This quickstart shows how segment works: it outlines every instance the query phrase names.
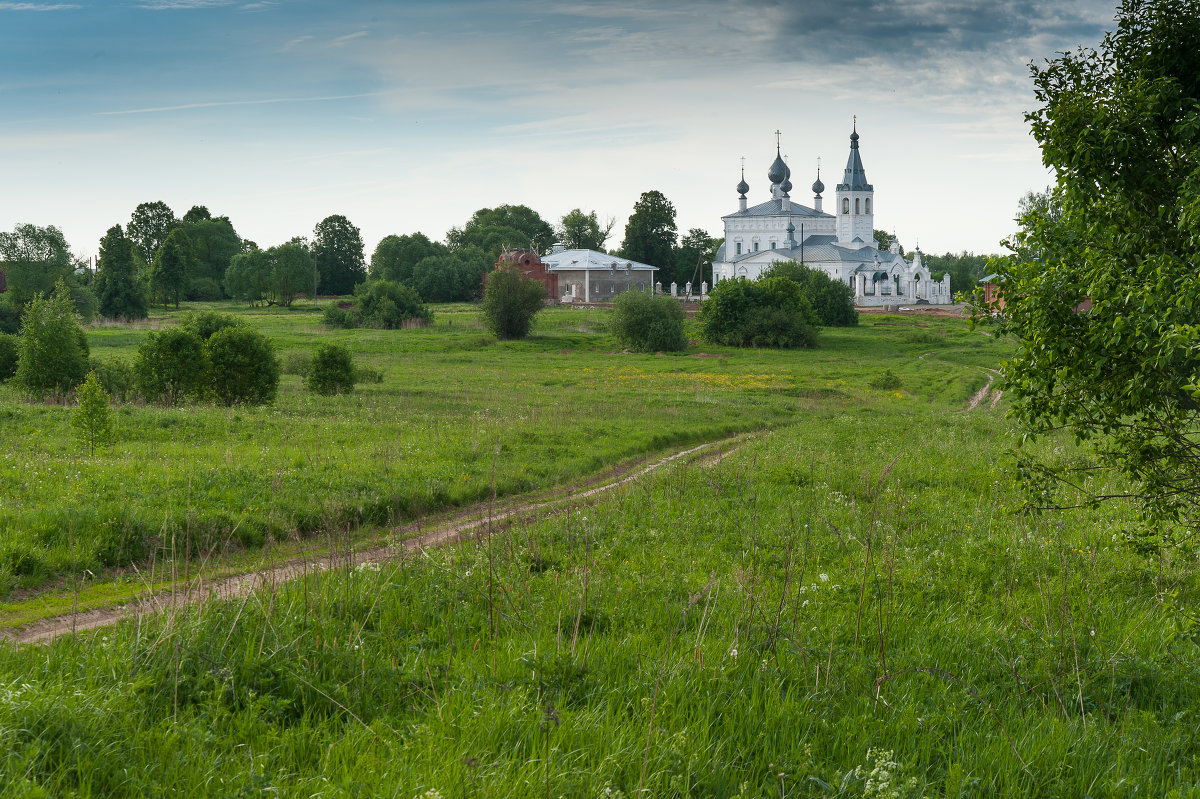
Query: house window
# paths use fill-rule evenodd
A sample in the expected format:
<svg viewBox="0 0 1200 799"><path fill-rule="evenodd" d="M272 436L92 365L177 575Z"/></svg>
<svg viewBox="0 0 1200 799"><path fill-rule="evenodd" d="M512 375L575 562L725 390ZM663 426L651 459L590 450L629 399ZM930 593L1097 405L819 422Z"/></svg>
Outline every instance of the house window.
<svg viewBox="0 0 1200 799"><path fill-rule="evenodd" d="M843 198L843 214L849 214L849 198Z"/></svg>
<svg viewBox="0 0 1200 799"><path fill-rule="evenodd" d="M615 283L610 283L610 293L615 293Z"/></svg>

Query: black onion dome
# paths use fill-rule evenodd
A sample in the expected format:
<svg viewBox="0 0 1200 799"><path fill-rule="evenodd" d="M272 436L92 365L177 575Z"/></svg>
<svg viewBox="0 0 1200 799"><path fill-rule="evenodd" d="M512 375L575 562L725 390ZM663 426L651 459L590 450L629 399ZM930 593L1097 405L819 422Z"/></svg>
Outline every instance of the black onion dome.
<svg viewBox="0 0 1200 799"><path fill-rule="evenodd" d="M825 190L825 186L821 180L820 180L819 173L816 181L812 185L812 189L814 193L819 195Z"/></svg>
<svg viewBox="0 0 1200 799"><path fill-rule="evenodd" d="M785 177L780 187L784 194L788 194L793 187L789 177Z"/></svg>
<svg viewBox="0 0 1200 799"><path fill-rule="evenodd" d="M736 185L736 190L739 194L744 195L749 191L749 186L746 182L743 177L741 181Z"/></svg>
<svg viewBox="0 0 1200 799"><path fill-rule="evenodd" d="M781 156L777 154L776 158L769 169L767 176L772 184L780 184L787 176L788 172L788 168Z"/></svg>

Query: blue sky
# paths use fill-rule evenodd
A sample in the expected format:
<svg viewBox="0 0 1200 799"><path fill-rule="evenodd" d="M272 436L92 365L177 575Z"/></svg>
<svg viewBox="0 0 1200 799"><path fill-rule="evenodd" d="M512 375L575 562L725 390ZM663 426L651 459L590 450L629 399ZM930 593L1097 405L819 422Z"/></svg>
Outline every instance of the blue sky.
<svg viewBox="0 0 1200 799"><path fill-rule="evenodd" d="M721 236L721 216L736 210L740 159L745 155L751 202L764 201L777 128L792 167L795 199L809 205L818 157L830 188L844 168L852 117L857 114L864 166L876 190L876 224L928 252L997 250L1021 195L1050 181L1021 115L1034 104L1027 64L1081 44L1095 45L1114 17L1111 3L1086 0L1055 2L936 0L802 0L587 2L409 2L285 0L0 1L0 230L25 222L62 227L75 251L90 256L109 225L126 222L137 203L163 199L180 215L197 203L230 217L240 234L266 246L307 234L327 214L342 213L362 229L369 252L385 234L421 231L438 240L481 207L523 202L553 222L575 206L617 220L610 246L619 245L626 218L641 192L657 188L675 204L680 232L696 226Z"/></svg>

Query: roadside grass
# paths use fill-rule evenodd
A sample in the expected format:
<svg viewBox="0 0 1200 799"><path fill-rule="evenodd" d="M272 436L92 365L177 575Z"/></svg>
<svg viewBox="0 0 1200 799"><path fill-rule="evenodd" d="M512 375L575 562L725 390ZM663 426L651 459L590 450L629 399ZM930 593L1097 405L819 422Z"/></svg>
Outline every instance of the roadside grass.
<svg viewBox="0 0 1200 799"><path fill-rule="evenodd" d="M1193 551L1151 561L1119 545L1131 509L1119 503L1043 518L1013 511L1022 503L1005 471L1011 432L998 412L961 413L926 398L851 388L799 402L792 424L758 434L718 463L672 467L573 512L494 529L490 537L417 554L398 563L338 569L251 595L25 649L0 644L0 781L11 795L143 796L268 794L286 796L919 797L1194 795L1200 784L1200 674L1197 629L1186 622L1198 596ZM900 380L917 382L918 369L892 364Z"/></svg>
<svg viewBox="0 0 1200 799"><path fill-rule="evenodd" d="M397 331L324 329L313 306L253 309L229 302L192 306L236 314L270 336L282 357L310 353L320 342L346 345L358 363L380 372L383 382L362 385L350 396L320 397L305 391L299 375L284 375L278 400L268 408L160 407L125 403L115 413L118 443L94 456L84 456L69 423L70 407L24 402L10 386L0 386L0 596L17 589L27 590L90 574L110 574L133 563L186 561L310 537L320 532L390 526L482 500L560 485L641 455L750 430L779 427L806 415L813 403L839 398L930 405L953 414L984 378L975 363L994 363L1006 349L948 319L921 331L942 338L939 344L908 341L909 328L864 322L860 328L823 330L820 349L802 352L744 351L695 344L682 357L622 354L606 331L607 310L556 308L541 314L528 341L498 342L485 331L473 305L439 306L429 328ZM93 357L131 360L146 331L179 322L175 311L132 325L99 324L88 331ZM884 394L869 387L872 377L887 368L899 375L902 387Z"/></svg>

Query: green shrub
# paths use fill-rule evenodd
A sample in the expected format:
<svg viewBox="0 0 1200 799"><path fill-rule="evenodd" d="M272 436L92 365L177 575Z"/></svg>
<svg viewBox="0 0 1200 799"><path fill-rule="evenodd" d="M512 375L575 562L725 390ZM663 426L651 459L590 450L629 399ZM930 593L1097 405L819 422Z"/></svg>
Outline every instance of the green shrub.
<svg viewBox="0 0 1200 799"><path fill-rule="evenodd" d="M96 450L112 442L114 435L110 398L103 388L97 374L93 371L89 373L76 392L78 404L72 415L71 424L78 430L83 443L87 446L89 455L93 455Z"/></svg>
<svg viewBox="0 0 1200 799"><path fill-rule="evenodd" d="M816 346L818 318L797 282L786 278L767 276L753 282L740 278L721 280L702 306L698 319L703 337L710 342L741 347L766 347L791 348Z"/></svg>
<svg viewBox="0 0 1200 799"><path fill-rule="evenodd" d="M638 352L681 351L686 349L687 341L684 331L685 316L680 303L670 296L652 294L636 291L627 291L617 296L609 328L622 346Z"/></svg>
<svg viewBox="0 0 1200 799"><path fill-rule="evenodd" d="M117 358L112 358L102 361L94 359L89 361L89 370L96 373L104 390L115 400L119 402L124 402L136 395L136 379L133 367L125 360Z"/></svg>
<svg viewBox="0 0 1200 799"><path fill-rule="evenodd" d="M901 388L902 384L901 379L888 368L884 373L878 375L869 381L869 386L874 389L881 390L889 390Z"/></svg>
<svg viewBox="0 0 1200 799"><path fill-rule="evenodd" d="M506 266L495 270L489 274L482 307L485 322L491 332L499 339L520 339L527 335L534 317L544 306L546 291L541 283L530 279L514 266Z"/></svg>
<svg viewBox="0 0 1200 799"><path fill-rule="evenodd" d="M0 382L4 382L16 374L18 355L18 340L16 336L0 333Z"/></svg>
<svg viewBox="0 0 1200 799"><path fill-rule="evenodd" d="M219 283L213 277L202 277L191 280L188 291L188 299L196 301L215 301L224 299L224 293Z"/></svg>
<svg viewBox="0 0 1200 799"><path fill-rule="evenodd" d="M184 315L180 325L181 328L195 334L203 341L207 341L214 334L223 329L238 326L240 323L238 319L231 315L212 311L202 311L200 312L190 312Z"/></svg>
<svg viewBox="0 0 1200 799"><path fill-rule="evenodd" d="M365 282L357 286L354 293L357 303L357 309L362 325L371 327L387 329L399 329L407 320L416 319L429 322L431 314L415 289L395 282L379 280Z"/></svg>
<svg viewBox="0 0 1200 799"><path fill-rule="evenodd" d="M18 342L18 363L13 383L27 392L40 396L50 393L67 393L82 381L87 370L88 347L85 335L76 318L74 305L65 283L60 279L51 298L35 297L25 306Z"/></svg>
<svg viewBox="0 0 1200 799"><path fill-rule="evenodd" d="M383 383L384 375L382 371L371 367L356 365L354 371L355 382L362 384L370 383L371 384L379 384Z"/></svg>
<svg viewBox="0 0 1200 799"><path fill-rule="evenodd" d="M347 310L335 305L331 305L323 312L323 324L332 328L350 329L359 327L360 319L356 309Z"/></svg>
<svg viewBox="0 0 1200 799"><path fill-rule="evenodd" d="M0 334L9 334L14 335L18 333L20 329L20 312L7 302L0 301Z"/></svg>
<svg viewBox="0 0 1200 799"><path fill-rule="evenodd" d="M856 326L860 318L854 306L854 293L849 285L828 276L825 272L791 261L777 261L764 273L763 277L782 277L796 282L813 309L820 325L827 326Z"/></svg>
<svg viewBox="0 0 1200 799"><path fill-rule="evenodd" d="M198 335L188 330L174 328L149 333L138 349L134 366L138 391L146 400L172 405L190 398L197 398L203 394L208 377L208 366L204 343Z"/></svg>
<svg viewBox="0 0 1200 799"><path fill-rule="evenodd" d="M355 370L350 353L344 346L333 344L326 344L318 348L312 357L311 368L306 381L308 388L313 392L326 395L349 393L353 390L355 382Z"/></svg>
<svg viewBox="0 0 1200 799"><path fill-rule="evenodd" d="M280 375L280 364L270 340L258 331L246 327L236 326L223 328L212 334L204 346L209 366L209 385L213 394L221 404L228 406L236 404L260 405L273 402L277 393Z"/></svg>

